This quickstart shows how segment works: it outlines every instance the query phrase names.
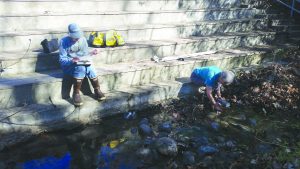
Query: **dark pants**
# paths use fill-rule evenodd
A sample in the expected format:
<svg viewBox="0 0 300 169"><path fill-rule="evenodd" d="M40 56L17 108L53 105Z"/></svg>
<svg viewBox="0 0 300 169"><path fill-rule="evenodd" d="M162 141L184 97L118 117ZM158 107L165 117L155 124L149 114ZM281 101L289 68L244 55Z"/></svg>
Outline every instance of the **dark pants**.
<svg viewBox="0 0 300 169"><path fill-rule="evenodd" d="M204 82L202 78L196 75L197 74L193 72L191 75L190 79L192 80L190 81L196 85L201 86L205 86Z"/></svg>

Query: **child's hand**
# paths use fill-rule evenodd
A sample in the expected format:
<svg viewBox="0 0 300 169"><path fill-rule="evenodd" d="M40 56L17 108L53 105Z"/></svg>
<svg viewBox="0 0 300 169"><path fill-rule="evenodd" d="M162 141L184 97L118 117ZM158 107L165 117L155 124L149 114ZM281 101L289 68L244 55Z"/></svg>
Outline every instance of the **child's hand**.
<svg viewBox="0 0 300 169"><path fill-rule="evenodd" d="M77 57L73 57L72 60L73 63L77 63L80 59Z"/></svg>
<svg viewBox="0 0 300 169"><path fill-rule="evenodd" d="M94 56L92 55L97 55L98 54L98 50L96 49L94 49L94 50L90 52L90 55Z"/></svg>

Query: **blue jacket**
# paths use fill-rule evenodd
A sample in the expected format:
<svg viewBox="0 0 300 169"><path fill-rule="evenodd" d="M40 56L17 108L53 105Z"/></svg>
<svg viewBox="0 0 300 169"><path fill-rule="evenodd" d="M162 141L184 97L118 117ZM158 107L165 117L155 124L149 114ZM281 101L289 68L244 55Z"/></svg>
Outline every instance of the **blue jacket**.
<svg viewBox="0 0 300 169"><path fill-rule="evenodd" d="M60 42L59 55L59 62L62 68L63 69L68 67L72 65L73 64L72 59L74 57L81 57L86 56L89 54L88 50L88 46L87 41L85 37L80 38L77 42L72 41L72 39L68 36L63 38L62 38Z"/></svg>

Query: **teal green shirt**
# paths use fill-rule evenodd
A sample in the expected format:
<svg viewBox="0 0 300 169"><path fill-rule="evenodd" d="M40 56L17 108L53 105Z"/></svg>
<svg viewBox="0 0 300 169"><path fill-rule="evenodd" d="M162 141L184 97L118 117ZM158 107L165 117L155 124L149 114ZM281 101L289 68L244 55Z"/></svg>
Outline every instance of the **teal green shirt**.
<svg viewBox="0 0 300 169"><path fill-rule="evenodd" d="M195 71L193 71L198 77L202 79L205 85L210 87L214 88L218 86L218 78L220 77L222 70L219 68L215 66L210 66L206 67L200 67L193 70Z"/></svg>

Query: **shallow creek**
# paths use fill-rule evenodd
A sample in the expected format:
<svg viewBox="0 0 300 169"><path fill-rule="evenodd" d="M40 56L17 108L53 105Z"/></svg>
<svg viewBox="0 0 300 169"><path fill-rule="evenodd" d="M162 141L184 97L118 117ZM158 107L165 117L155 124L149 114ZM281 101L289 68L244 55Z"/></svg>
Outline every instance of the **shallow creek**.
<svg viewBox="0 0 300 169"><path fill-rule="evenodd" d="M81 126L71 131L63 131L52 133L42 134L28 141L6 149L0 153L0 168L7 169L67 169L71 168L80 169L121 169L150 168L154 169L175 168L272 168L289 168L299 168L300 152L300 128L299 119L276 113L260 111L260 109L235 105L218 116L212 111L200 105L198 99L193 98L189 100L174 100L162 105L156 106L143 111L135 112L135 116L123 114L103 119L100 124L91 124L87 126Z"/></svg>

